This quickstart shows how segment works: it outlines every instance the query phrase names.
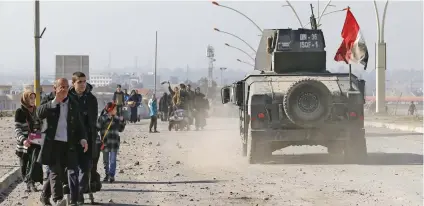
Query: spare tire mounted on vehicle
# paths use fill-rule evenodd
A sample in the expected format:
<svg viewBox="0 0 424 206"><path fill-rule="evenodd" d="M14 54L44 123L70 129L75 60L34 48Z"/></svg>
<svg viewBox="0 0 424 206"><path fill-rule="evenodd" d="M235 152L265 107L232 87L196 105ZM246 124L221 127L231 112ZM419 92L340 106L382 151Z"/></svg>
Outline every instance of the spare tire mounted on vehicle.
<svg viewBox="0 0 424 206"><path fill-rule="evenodd" d="M316 80L310 79L304 79L294 83L290 86L284 99L284 107L285 113L290 121L299 126L306 127L317 127L327 119L331 112L332 98L331 94L327 87L321 82Z"/></svg>

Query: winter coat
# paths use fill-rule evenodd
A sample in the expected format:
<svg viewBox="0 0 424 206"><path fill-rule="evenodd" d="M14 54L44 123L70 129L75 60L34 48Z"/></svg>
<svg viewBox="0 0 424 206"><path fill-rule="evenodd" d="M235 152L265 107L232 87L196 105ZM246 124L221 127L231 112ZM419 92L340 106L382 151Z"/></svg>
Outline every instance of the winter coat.
<svg viewBox="0 0 424 206"><path fill-rule="evenodd" d="M159 111L166 112L168 112L168 107L171 105L169 99L169 95L164 95L160 98L159 105Z"/></svg>
<svg viewBox="0 0 424 206"><path fill-rule="evenodd" d="M15 131L17 143L16 149L15 151L18 156L21 157L28 152L28 148L23 145L23 142L28 139L29 131L40 130L41 122L36 118L35 113L31 114L29 110L26 107L22 106L16 110L15 115ZM39 147L39 145L31 145L31 147Z"/></svg>
<svg viewBox="0 0 424 206"><path fill-rule="evenodd" d="M201 110L207 110L206 102L207 100L205 99L205 95L202 93L196 93L194 96L194 107L195 109L200 111Z"/></svg>
<svg viewBox="0 0 424 206"><path fill-rule="evenodd" d="M69 93L74 99L78 101L82 119L84 124L86 128L87 135L88 151L84 154L91 154L92 159L97 156L98 152L95 146L95 141L97 137L97 128L96 123L97 125L98 109L98 103L97 99L91 92L93 87L88 83L85 92L80 96L76 93L75 88L71 87Z"/></svg>
<svg viewBox="0 0 424 206"><path fill-rule="evenodd" d="M52 93L46 97L40 106L36 109L36 114L39 119L43 121L42 126L42 135L44 138L44 142L41 148L40 154L38 158L38 162L44 165L52 165L54 162L54 155L52 155L54 141L58 124L59 117L60 113L60 108L53 104L52 100L49 100L49 98L54 97L54 93ZM75 155L76 157L78 151L83 148L82 147L79 142L83 139L87 140L85 129L81 116L81 113L79 107L79 103L73 97L68 95L68 117L67 119L68 155L72 156ZM68 167L74 167L78 164L76 160L78 158L70 158L75 161L67 162Z"/></svg>
<svg viewBox="0 0 424 206"><path fill-rule="evenodd" d="M124 131L125 127L125 121L120 121L118 117L116 116L112 117L107 114L100 116L97 122L97 127L100 131L100 138L104 140L103 141L105 147L103 151L106 152L118 152L120 147L120 137L119 133ZM107 133L106 132L107 129L110 123L111 123L111 125Z"/></svg>
<svg viewBox="0 0 424 206"><path fill-rule="evenodd" d="M124 105L126 101L125 100L125 93L121 91L122 92L114 92L113 98L113 102L118 105L122 106Z"/></svg>
<svg viewBox="0 0 424 206"><path fill-rule="evenodd" d="M158 112L158 109L157 100L150 99L148 103L148 104L150 111L149 115L152 116L156 116Z"/></svg>

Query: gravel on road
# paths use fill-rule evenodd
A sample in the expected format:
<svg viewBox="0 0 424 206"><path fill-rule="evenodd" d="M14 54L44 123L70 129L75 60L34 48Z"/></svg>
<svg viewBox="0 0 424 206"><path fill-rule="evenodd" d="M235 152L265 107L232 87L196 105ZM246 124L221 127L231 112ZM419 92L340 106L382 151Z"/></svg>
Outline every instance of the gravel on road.
<svg viewBox="0 0 424 206"><path fill-rule="evenodd" d="M367 128L367 141L369 156L367 164L360 165L352 164L343 164L341 158L328 156L325 148L317 146L291 147L275 152L269 163L258 165L249 165L246 158L241 156L241 144L238 132L238 119L213 118L208 120L208 127L203 131L165 131L167 124L159 122L160 134L148 134L147 122L128 125L121 138L122 147L119 155L116 182L112 184L104 183L102 191L95 194L96 200L107 205L291 205L295 206L324 205L370 205L374 206L403 205L414 206L422 205L423 191L423 139L422 134L393 131L387 129ZM0 205L41 205L38 201L39 193L31 194L24 193L24 184L19 184ZM101 161L98 168L102 168ZM101 176L105 175L101 169Z"/></svg>

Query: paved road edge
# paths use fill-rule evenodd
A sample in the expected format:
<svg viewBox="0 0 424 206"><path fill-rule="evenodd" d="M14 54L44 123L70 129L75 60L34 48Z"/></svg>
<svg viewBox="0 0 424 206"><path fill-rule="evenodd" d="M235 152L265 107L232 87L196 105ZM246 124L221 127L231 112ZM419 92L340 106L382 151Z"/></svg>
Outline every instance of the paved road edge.
<svg viewBox="0 0 424 206"><path fill-rule="evenodd" d="M399 125L391 123L386 123L369 121L365 121L365 126L368 127L386 128L394 130L398 130L407 132L411 132L424 133L424 129L423 127L419 127L406 125Z"/></svg>
<svg viewBox="0 0 424 206"><path fill-rule="evenodd" d="M6 190L13 184L21 178L20 175L20 167L14 167L13 169L6 174L0 178L0 193L4 192Z"/></svg>

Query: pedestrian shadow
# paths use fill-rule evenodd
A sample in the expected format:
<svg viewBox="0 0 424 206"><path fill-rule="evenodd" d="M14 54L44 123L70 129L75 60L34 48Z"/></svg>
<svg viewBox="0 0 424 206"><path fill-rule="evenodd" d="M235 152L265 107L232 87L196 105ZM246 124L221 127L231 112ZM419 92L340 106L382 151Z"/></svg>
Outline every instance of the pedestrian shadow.
<svg viewBox="0 0 424 206"><path fill-rule="evenodd" d="M368 133L367 131L366 135L367 139L369 137L393 137L410 136L423 136L424 134L422 133L411 132L407 133L370 133L372 132Z"/></svg>
<svg viewBox="0 0 424 206"><path fill-rule="evenodd" d="M117 206L155 206L153 205L136 204L132 204L118 203L117 203L98 203L94 205L102 205ZM90 204L83 204L86 205L90 206Z"/></svg>
<svg viewBox="0 0 424 206"><path fill-rule="evenodd" d="M149 193L170 193L179 192L177 191L168 191L154 190L150 190L134 189L135 190L128 189L124 189L115 188L111 189L103 189L100 191L113 192L131 192L142 193L140 192Z"/></svg>
<svg viewBox="0 0 424 206"><path fill-rule="evenodd" d="M153 181L145 182L127 181L116 181L115 184L207 184L223 182L222 180L199 180L197 181L171 181L151 182Z"/></svg>
<svg viewBox="0 0 424 206"><path fill-rule="evenodd" d="M274 155L267 160L262 162L262 164L294 164L317 165L324 165L351 164L345 162L343 155L332 155L320 153L321 154L312 154L290 155ZM423 165L423 155L418 154L406 153L368 153L368 157L361 163L354 163L361 165Z"/></svg>

